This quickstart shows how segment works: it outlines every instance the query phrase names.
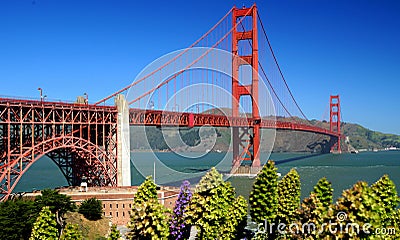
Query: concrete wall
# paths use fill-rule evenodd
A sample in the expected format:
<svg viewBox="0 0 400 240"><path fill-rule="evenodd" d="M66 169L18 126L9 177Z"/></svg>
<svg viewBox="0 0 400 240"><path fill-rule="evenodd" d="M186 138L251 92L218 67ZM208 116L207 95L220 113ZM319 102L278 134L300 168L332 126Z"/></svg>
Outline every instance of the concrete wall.
<svg viewBox="0 0 400 240"><path fill-rule="evenodd" d="M117 95L115 99L115 104L118 110L118 126L117 135L118 147L117 145L118 157L117 166L118 174L117 176L118 186L131 186L130 158L130 138L129 115L129 107L125 98L123 95Z"/></svg>

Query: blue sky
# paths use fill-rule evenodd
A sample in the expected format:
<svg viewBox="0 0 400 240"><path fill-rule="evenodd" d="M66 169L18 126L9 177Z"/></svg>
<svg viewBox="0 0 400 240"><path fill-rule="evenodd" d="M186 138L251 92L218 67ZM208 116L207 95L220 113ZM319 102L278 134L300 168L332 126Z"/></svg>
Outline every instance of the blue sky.
<svg viewBox="0 0 400 240"><path fill-rule="evenodd" d="M22 0L18 1L0 0L0 96L20 96L37 98L39 94L36 88L41 87L49 99L74 100L76 96L87 92L91 102L95 101L129 84L143 67L164 54L189 46L212 26L233 6L251 5L254 1L128 1ZM341 94L343 121L359 123L373 130L400 134L400 114L398 100L400 85L400 1L378 0L338 0L332 1L310 0L257 1L257 3L263 21L286 79L299 104L309 119L327 117L329 94Z"/></svg>

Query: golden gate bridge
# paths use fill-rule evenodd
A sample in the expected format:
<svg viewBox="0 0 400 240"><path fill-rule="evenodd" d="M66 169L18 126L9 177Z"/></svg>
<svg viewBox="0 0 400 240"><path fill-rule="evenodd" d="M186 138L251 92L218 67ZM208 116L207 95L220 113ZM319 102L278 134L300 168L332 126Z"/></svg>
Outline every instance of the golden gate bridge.
<svg viewBox="0 0 400 240"><path fill-rule="evenodd" d="M131 84L93 104L83 101L75 103L29 100L14 98L0 98L0 195L3 200L8 198L18 182L31 165L45 155L52 159L60 169L70 185L78 185L83 177L87 178L89 186L131 186L130 179L129 126L152 126L195 127L207 126L231 128L232 142L232 173L247 162L256 173L260 168L261 129L271 129L310 132L331 137L331 152L341 152L340 111L339 95L330 96L330 114L329 129L318 126L309 121L295 99L288 85L277 60L256 6L248 8L233 8L206 33L186 49L176 52L145 71Z"/></svg>

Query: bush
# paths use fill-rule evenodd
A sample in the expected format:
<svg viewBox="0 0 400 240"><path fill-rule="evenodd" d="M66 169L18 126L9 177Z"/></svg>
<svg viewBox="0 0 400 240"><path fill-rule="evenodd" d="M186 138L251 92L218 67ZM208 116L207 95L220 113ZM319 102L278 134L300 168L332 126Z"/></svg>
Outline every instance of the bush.
<svg viewBox="0 0 400 240"><path fill-rule="evenodd" d="M205 176L203 176L196 188L188 207L187 212L188 224L196 226L199 232L197 233L199 239L240 239L246 225L247 209L247 201L241 196L235 198L235 191L229 182L224 182L220 173L213 167Z"/></svg>
<svg viewBox="0 0 400 240"><path fill-rule="evenodd" d="M263 167L261 171L257 176L255 183L253 185L253 189L250 194L249 200L250 204L250 214L253 221L257 223L263 223L266 221L271 224L275 222L277 216L278 200L278 196L277 192L278 186L278 178L277 169L273 161L269 160Z"/></svg>
<svg viewBox="0 0 400 240"><path fill-rule="evenodd" d="M133 202L131 217L131 221L129 222L128 227L130 230L127 235L128 239L167 239L169 236L169 211L164 206L159 203L157 199L157 195L156 186L151 177L147 177L145 181L141 185L138 189Z"/></svg>
<svg viewBox="0 0 400 240"><path fill-rule="evenodd" d="M0 224L1 228L0 233L0 239L15 240L28 239L31 234L32 227L39 213L40 209L38 209L34 206L34 202L30 200L26 200L17 198L19 199L8 200L0 203Z"/></svg>
<svg viewBox="0 0 400 240"><path fill-rule="evenodd" d="M103 214L102 203L101 201L96 199L97 198L91 198L82 202L82 203L79 208L79 213L83 214L86 219L95 221L101 219Z"/></svg>
<svg viewBox="0 0 400 240"><path fill-rule="evenodd" d="M291 224L290 223L296 220L296 211L299 207L300 203L300 177L295 169L291 169L278 183L278 192L279 200L278 198L277 218L279 223Z"/></svg>
<svg viewBox="0 0 400 240"><path fill-rule="evenodd" d="M82 233L79 229L79 226L76 224L72 224L68 223L65 228L62 235L61 240L82 240L83 238Z"/></svg>
<svg viewBox="0 0 400 240"><path fill-rule="evenodd" d="M56 216L50 211L49 207L44 207L41 211L33 226L31 237L30 236L29 240L57 240L58 238L58 232L56 220L55 221Z"/></svg>
<svg viewBox="0 0 400 240"><path fill-rule="evenodd" d="M118 230L116 225L114 223L111 228L111 231L107 239L108 240L116 240L120 239L121 235L119 230Z"/></svg>

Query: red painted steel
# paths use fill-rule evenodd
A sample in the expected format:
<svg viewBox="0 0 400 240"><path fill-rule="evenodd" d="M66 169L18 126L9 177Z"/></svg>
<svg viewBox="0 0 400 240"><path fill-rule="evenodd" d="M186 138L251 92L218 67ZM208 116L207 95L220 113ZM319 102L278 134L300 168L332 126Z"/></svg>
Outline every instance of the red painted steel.
<svg viewBox="0 0 400 240"><path fill-rule="evenodd" d="M255 4L250 8L246 8L238 9L234 6L232 13L232 22L233 26L232 39L232 111L232 117L239 117L239 108L240 98L247 95L251 96L252 104L252 124L248 126L237 127L233 127L232 131L233 137L233 168L239 167L243 161L251 161L252 167L260 167L259 151L260 143L260 120L258 104L258 39L257 30L257 8ZM242 65L250 65L252 68L251 84L247 85L241 85L239 77L239 67ZM239 18L244 18L247 17L252 17L252 29L247 32L245 28L243 31L238 31L237 23ZM239 55L239 41L244 41L242 40L251 41L252 52L250 56Z"/></svg>
<svg viewBox="0 0 400 240"><path fill-rule="evenodd" d="M30 101L0 98L0 198L7 199L22 176L32 164L45 155L51 158L59 167L70 185L80 185L81 178L85 175L89 186L117 186L117 143L116 139L117 129L117 111L115 107L105 107L83 104L72 104L56 102Z"/></svg>
<svg viewBox="0 0 400 240"><path fill-rule="evenodd" d="M98 102L94 105L57 102L34 101L0 98L0 198L7 199L20 179L33 163L45 155L52 159L58 166L70 185L78 185L84 175L88 180L89 186L117 186L117 144L118 113L116 107L106 106L98 106L112 97L126 90L173 63L180 56L188 50L180 54L152 72L130 85ZM278 118L274 120L260 117L258 106L258 66L265 73L258 60L257 9L255 4L252 7L239 9L234 7L212 28L190 47L194 46L209 35L228 15L232 13L232 28L207 51L184 68L147 92L130 102L138 101L170 81L194 64L200 60L225 39L231 36L232 42L232 116L207 114L136 109L130 109L129 114L130 125L159 126L198 127L208 125L216 127L232 127L233 149L233 170L245 161L250 161L253 167L259 167L260 128L309 132L327 135L336 142L331 151L341 152L340 140L342 136L340 129L340 103L339 96L330 96L330 130L299 122L294 118ZM242 64L252 66L251 83L243 86L239 81L239 68ZM250 96L252 101L251 114L247 118L239 113L239 103L242 96ZM239 55L239 41L251 41L251 55ZM244 18L252 18L251 29L238 30L238 26L242 24ZM290 91L278 64L278 69L289 92L300 112L305 117ZM268 79L273 92L288 114L291 115L279 98ZM277 65L277 61L267 37L268 44ZM261 22L262 31L266 34ZM173 88L176 92L176 81Z"/></svg>
<svg viewBox="0 0 400 240"><path fill-rule="evenodd" d="M294 121L290 122L286 121L280 121L261 118L256 121L252 118L238 117L233 117L222 115L189 113L185 112L177 112L154 110L130 109L129 117L130 125L137 126L156 126L163 127L161 126L170 127L188 127L192 125L189 123L190 116L193 116L193 127L200 127L206 125L217 127L233 127L252 128L257 124L261 128L266 129L289 130L307 132L317 133L330 136L335 138L339 136L337 132L319 127L299 123Z"/></svg>
<svg viewBox="0 0 400 240"><path fill-rule="evenodd" d="M45 155L51 158L59 167L70 185L78 185L82 176L87 176L89 185L95 186L117 185L117 145L116 138L117 118L118 114L115 107L106 107L83 104L74 104L55 102L27 101L12 99L0 99L0 193L4 200L9 196L21 177L33 163ZM300 123L257 118L233 117L221 115L185 113L152 110L130 109L129 115L130 125L197 127L208 125L219 127L239 127L243 129L240 136L243 140L245 135L251 135L250 130L257 125L261 128L310 132L324 134L340 140L340 123L332 118L331 130ZM245 140L241 143L243 148L241 158L245 158L244 154L251 155L250 143ZM340 107L337 111L333 111L332 116L340 113Z"/></svg>
<svg viewBox="0 0 400 240"><path fill-rule="evenodd" d="M341 140L340 142L341 136L341 132L340 127L341 123L340 114L340 100L339 95L334 95L336 96L331 95L330 98L330 131L338 133L337 134L337 140L331 149L331 152L341 152Z"/></svg>

